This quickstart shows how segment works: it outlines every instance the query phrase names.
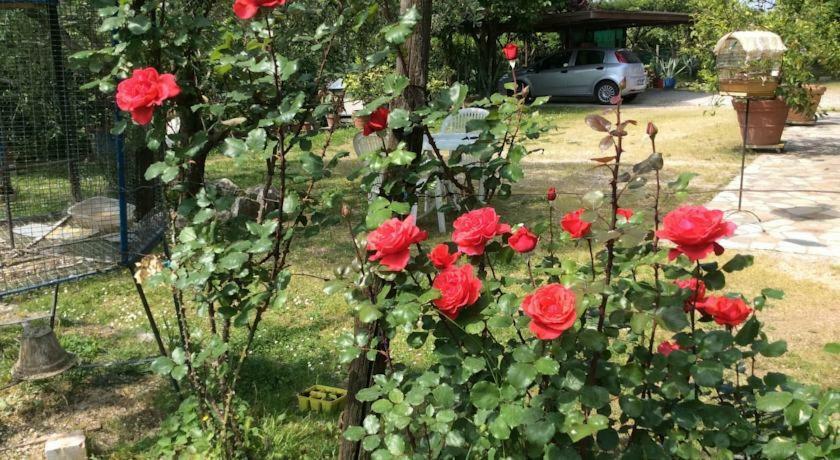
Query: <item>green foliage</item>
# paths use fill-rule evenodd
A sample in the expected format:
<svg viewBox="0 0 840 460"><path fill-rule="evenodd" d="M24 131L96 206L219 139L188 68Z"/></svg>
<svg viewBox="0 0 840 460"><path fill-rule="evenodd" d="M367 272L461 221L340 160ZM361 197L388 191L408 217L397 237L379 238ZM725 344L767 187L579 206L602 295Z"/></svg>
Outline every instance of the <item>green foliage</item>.
<svg viewBox="0 0 840 460"><path fill-rule="evenodd" d="M840 3L836 0L779 0L770 8L755 8L746 3L733 0L692 0L696 20L692 32L695 43L691 53L700 59L702 69L700 75L711 86L716 82L715 61L711 52L718 39L728 32L739 30L769 30L778 34L788 48L782 59L781 66L782 85L778 93L791 106L806 113L813 113L816 109L810 101L810 96L803 85L815 82L818 75L837 77L840 73L840 58L835 49L840 38Z"/></svg>

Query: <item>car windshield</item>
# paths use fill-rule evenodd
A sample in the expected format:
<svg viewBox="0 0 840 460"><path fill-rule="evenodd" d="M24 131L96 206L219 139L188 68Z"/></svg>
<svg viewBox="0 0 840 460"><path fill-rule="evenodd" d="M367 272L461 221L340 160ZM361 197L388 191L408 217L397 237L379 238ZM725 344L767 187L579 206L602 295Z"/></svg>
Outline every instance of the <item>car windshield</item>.
<svg viewBox="0 0 840 460"><path fill-rule="evenodd" d="M620 50L615 53L620 56L624 60L621 62L630 63L641 63L640 58L636 54L631 51L627 50Z"/></svg>
<svg viewBox="0 0 840 460"><path fill-rule="evenodd" d="M571 57L571 51L564 51L557 54L550 56L545 59L540 63L539 68L544 69L550 69L561 68L568 65L569 61Z"/></svg>

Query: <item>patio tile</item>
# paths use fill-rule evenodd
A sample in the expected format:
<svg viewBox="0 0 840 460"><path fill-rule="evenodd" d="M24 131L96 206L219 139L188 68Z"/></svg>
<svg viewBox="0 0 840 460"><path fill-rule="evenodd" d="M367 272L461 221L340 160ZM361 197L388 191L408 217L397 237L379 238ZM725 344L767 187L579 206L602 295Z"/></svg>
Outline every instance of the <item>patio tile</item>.
<svg viewBox="0 0 840 460"><path fill-rule="evenodd" d="M737 177L709 202L710 207L729 211L726 217L739 225L734 236L724 243L725 247L743 249L777 251L794 254L809 254L827 257L840 257L840 182L836 173L840 170L840 114L833 113L814 127L787 127L784 135L789 153L760 155L746 168L744 182L747 189L773 189L767 192L753 191L744 193L743 210L748 212L737 212L738 193L730 191L737 189L741 180ZM762 221L757 223L756 216Z"/></svg>

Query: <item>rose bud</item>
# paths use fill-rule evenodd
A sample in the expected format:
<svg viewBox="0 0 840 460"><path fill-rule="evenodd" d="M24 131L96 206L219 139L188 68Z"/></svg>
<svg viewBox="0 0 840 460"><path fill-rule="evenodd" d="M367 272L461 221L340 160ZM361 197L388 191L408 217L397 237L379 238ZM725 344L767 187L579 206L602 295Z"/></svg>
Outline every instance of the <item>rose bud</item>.
<svg viewBox="0 0 840 460"><path fill-rule="evenodd" d="M646 133L651 139L655 139L656 135L658 134L658 130L656 126L652 122L648 122L647 126Z"/></svg>
<svg viewBox="0 0 840 460"><path fill-rule="evenodd" d="M548 188L546 197L548 201L552 201L552 202L556 199L557 195L557 192L555 187L552 187Z"/></svg>
<svg viewBox="0 0 840 460"><path fill-rule="evenodd" d="M508 240L509 246L517 252L520 253L528 253L534 250L539 239L538 236L533 233L526 227L522 226L511 235Z"/></svg>

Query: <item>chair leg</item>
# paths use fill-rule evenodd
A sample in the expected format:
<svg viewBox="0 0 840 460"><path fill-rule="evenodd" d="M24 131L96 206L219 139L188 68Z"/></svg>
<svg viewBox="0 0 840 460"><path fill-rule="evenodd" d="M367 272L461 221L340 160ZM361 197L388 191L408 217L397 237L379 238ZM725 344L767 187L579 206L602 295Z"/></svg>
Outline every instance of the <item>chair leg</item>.
<svg viewBox="0 0 840 460"><path fill-rule="evenodd" d="M440 233L446 233L446 229L445 214L440 210L443 206L443 199L445 191L445 186L442 180L439 180L436 188L435 199L435 207L437 211L438 228Z"/></svg>

